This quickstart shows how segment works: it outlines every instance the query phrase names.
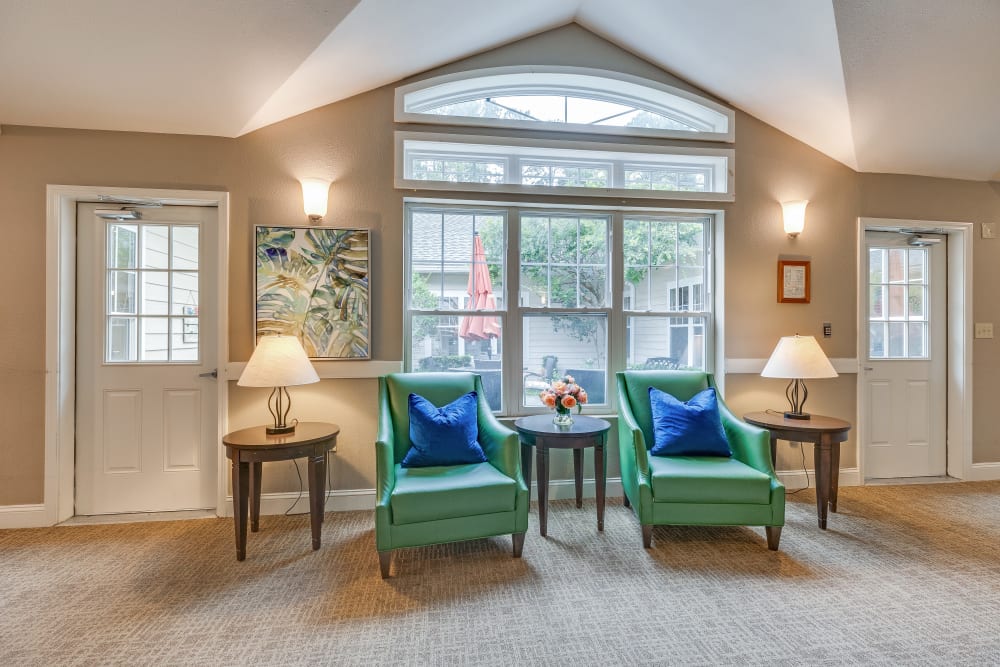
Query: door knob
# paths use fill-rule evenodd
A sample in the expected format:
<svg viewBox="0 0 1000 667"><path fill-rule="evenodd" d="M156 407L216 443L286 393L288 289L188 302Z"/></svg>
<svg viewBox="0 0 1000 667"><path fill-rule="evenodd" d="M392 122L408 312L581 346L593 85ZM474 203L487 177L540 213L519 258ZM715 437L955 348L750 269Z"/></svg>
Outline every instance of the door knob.
<svg viewBox="0 0 1000 667"><path fill-rule="evenodd" d="M208 378L210 377L214 379L218 377L218 370L216 369L211 370L211 371L199 374L199 378Z"/></svg>

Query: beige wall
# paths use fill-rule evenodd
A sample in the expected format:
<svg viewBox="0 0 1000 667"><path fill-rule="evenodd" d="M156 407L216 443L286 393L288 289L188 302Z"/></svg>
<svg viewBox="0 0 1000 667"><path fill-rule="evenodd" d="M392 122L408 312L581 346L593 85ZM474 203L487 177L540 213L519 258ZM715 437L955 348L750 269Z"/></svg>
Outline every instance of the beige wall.
<svg viewBox="0 0 1000 667"><path fill-rule="evenodd" d="M11 287L0 334L0 505L42 503L43 451L45 185L54 184L225 190L231 194L230 261L230 359L247 360L252 348L252 229L255 224L304 224L298 177L326 176L334 179L326 225L369 227L373 241L373 359L398 360L402 355L402 197L413 193L393 189L392 87L386 87L298 116L238 139L4 127L0 139L0 226L7 231L8 252L0 276ZM834 323L834 338L823 343L831 357L855 356L855 222L857 215L946 219L996 219L1000 208L997 191L989 184L857 174L748 115L737 113L736 203L725 205L725 322L727 357L766 358L780 334L818 334L821 321ZM373 487L371 446L375 433L375 381L330 380L295 391L300 418L331 419L344 427L333 485L339 489ZM622 71L685 86L671 76L574 25L483 54L426 75L468 67L530 63L570 64ZM999 381L993 346L976 342L976 460L1000 460L989 403ZM805 306L775 303L776 260L785 255L808 256L813 262L812 303ZM727 400L737 413L784 405L783 383L752 376L728 377ZM853 375L810 384L810 409L853 420L856 402ZM996 320L988 285L1000 285L991 242L976 240L976 319ZM235 428L259 422L260 392L231 387L230 426ZM793 242L781 232L779 201L809 198L805 232ZM266 474L266 490L297 489L294 470L288 463ZM799 452L783 448L778 468L797 468ZM713 205L642 200L624 204L717 208ZM853 455L845 453L843 466L855 465ZM618 474L614 455L608 473ZM621 200L593 202L612 206Z"/></svg>

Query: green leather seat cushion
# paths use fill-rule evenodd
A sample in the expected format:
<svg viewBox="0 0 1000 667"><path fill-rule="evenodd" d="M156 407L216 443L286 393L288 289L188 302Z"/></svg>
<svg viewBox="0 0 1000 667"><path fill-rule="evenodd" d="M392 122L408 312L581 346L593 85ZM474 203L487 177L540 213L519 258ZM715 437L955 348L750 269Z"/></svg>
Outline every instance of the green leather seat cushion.
<svg viewBox="0 0 1000 667"><path fill-rule="evenodd" d="M450 466L436 466L417 468L403 468L400 464L395 465L395 486L391 494L390 503L393 524L407 524L451 518L513 511L515 507L517 487L515 480L503 474L488 462Z"/></svg>
<svg viewBox="0 0 1000 667"><path fill-rule="evenodd" d="M733 458L719 457L672 457L648 456L654 502L761 504L766 505L770 502L770 477L763 473Z"/></svg>

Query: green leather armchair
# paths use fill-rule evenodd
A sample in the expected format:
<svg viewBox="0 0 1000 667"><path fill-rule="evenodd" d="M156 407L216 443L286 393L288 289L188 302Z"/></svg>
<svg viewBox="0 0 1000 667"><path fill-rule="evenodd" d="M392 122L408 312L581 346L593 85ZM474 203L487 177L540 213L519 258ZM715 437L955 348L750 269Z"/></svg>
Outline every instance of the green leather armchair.
<svg viewBox="0 0 1000 667"><path fill-rule="evenodd" d="M520 467L520 448L517 433L499 424L489 408L480 376L470 373L394 373L379 378L379 421L376 448L376 541L382 578L389 577L392 549L484 538L508 533L512 535L514 558L520 557L528 522L529 495ZM414 392L440 407L473 390L478 394L479 441L488 459L483 463L403 469L400 464L410 446L408 406L408 396Z"/></svg>
<svg viewBox="0 0 1000 667"><path fill-rule="evenodd" d="M641 525L644 547L651 547L652 525L738 525L765 526L768 549L777 550L784 521L785 488L776 476L770 456L769 436L766 431L743 422L734 416L719 397L718 405L723 426L733 454L733 458L700 456L684 457L650 456L649 450L653 443L652 416L648 390L652 386L685 402L701 390L715 386L713 375L701 372L689 371L637 370L616 373L619 401L619 443L622 481L626 507L634 507Z"/></svg>

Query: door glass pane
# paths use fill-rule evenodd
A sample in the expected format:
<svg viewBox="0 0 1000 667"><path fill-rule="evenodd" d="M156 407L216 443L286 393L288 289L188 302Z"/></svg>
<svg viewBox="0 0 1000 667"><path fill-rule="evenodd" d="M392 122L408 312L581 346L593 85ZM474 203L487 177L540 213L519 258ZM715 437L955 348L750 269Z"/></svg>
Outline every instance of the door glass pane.
<svg viewBox="0 0 1000 667"><path fill-rule="evenodd" d="M137 301L136 296L136 271L111 271L109 274L108 313L117 313L136 314Z"/></svg>
<svg viewBox="0 0 1000 667"><path fill-rule="evenodd" d="M108 268L136 268L138 227L134 225L114 224L108 224L107 232L108 244Z"/></svg>
<svg viewBox="0 0 1000 667"><path fill-rule="evenodd" d="M172 233L172 245L171 268L183 270L191 269L198 270L199 244L199 226L173 226Z"/></svg>
<svg viewBox="0 0 1000 667"><path fill-rule="evenodd" d="M872 319L885 319L884 301L886 288L880 284L869 288L869 317Z"/></svg>
<svg viewBox="0 0 1000 667"><path fill-rule="evenodd" d="M889 275L889 283L905 282L906 249L898 248L891 248L888 253Z"/></svg>
<svg viewBox="0 0 1000 667"><path fill-rule="evenodd" d="M891 358L903 358L905 355L906 322L888 322L889 346L888 356Z"/></svg>
<svg viewBox="0 0 1000 667"><path fill-rule="evenodd" d="M869 356L872 358L885 358L887 355L885 342L886 334L886 323L880 322L872 322L869 326Z"/></svg>
<svg viewBox="0 0 1000 667"><path fill-rule="evenodd" d="M170 358L174 361L196 361L198 357L198 318L178 318L170 318L171 333L170 338Z"/></svg>
<svg viewBox="0 0 1000 667"><path fill-rule="evenodd" d="M909 250L909 261L908 274L909 282L914 283L920 283L924 282L925 270L925 265L927 258L927 250L922 248L914 248Z"/></svg>
<svg viewBox="0 0 1000 667"><path fill-rule="evenodd" d="M172 273L171 299L170 314L177 315L196 316L198 312L198 274L190 272L178 272Z"/></svg>
<svg viewBox="0 0 1000 667"><path fill-rule="evenodd" d="M926 343L927 324L919 322L909 322L908 327L907 354L908 358L917 358L927 356Z"/></svg>
<svg viewBox="0 0 1000 667"><path fill-rule="evenodd" d="M136 318L122 317L110 317L108 324L108 337L107 360L115 362L127 362L136 361L136 335L137 331Z"/></svg>
<svg viewBox="0 0 1000 667"><path fill-rule="evenodd" d="M169 256L168 247L169 227L162 225L142 225L142 268L149 269L169 269Z"/></svg>
<svg viewBox="0 0 1000 667"><path fill-rule="evenodd" d="M869 251L869 282L873 284L884 282L884 272L885 250L878 248L871 248Z"/></svg>
<svg viewBox="0 0 1000 667"><path fill-rule="evenodd" d="M570 374L587 393L589 404L607 404L607 317L603 314L567 315L531 315L523 317L523 381L522 406L541 406L539 393L550 385L553 379Z"/></svg>
<svg viewBox="0 0 1000 667"><path fill-rule="evenodd" d="M906 315L906 290L905 286L899 285L891 285L888 287L889 301L889 319L905 319Z"/></svg>
<svg viewBox="0 0 1000 667"><path fill-rule="evenodd" d="M168 317L147 317L141 319L140 356L140 361L168 361Z"/></svg>
<svg viewBox="0 0 1000 667"><path fill-rule="evenodd" d="M168 273L164 271L142 271L141 275L142 291L142 300L141 315L165 315L168 311Z"/></svg>
<svg viewBox="0 0 1000 667"><path fill-rule="evenodd" d="M910 285L908 288L908 314L910 319L922 319L926 317L926 296L927 288L919 285Z"/></svg>

